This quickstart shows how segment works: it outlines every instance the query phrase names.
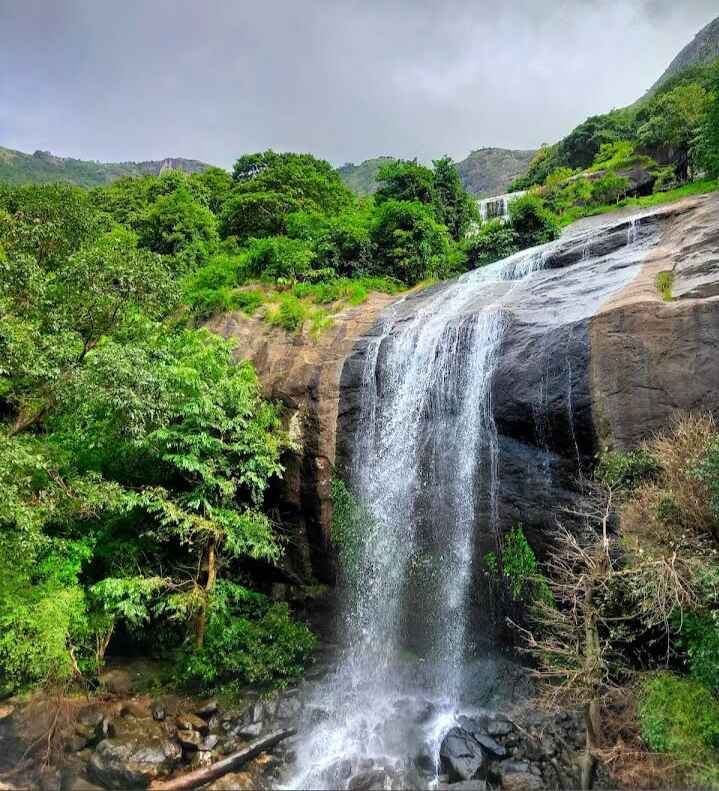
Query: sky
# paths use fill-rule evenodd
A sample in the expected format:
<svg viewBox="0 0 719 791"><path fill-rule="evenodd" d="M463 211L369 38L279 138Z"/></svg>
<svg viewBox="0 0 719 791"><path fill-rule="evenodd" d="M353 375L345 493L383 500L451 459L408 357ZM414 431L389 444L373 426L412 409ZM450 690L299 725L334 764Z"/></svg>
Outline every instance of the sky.
<svg viewBox="0 0 719 791"><path fill-rule="evenodd" d="M41 149L65 156L104 161L147 160L179 155L227 167L242 153L267 149L308 151L337 165L385 154L427 162L446 153L458 160L479 147L533 148L560 138L588 116L633 102L656 80L679 50L719 12L718 0L362 0L94 0L0 0L0 145L30 152Z"/></svg>

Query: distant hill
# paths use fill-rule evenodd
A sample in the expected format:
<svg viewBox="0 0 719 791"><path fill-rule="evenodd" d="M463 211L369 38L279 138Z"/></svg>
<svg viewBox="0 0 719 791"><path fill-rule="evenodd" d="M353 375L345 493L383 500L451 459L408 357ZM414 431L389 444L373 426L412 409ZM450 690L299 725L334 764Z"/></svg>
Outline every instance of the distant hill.
<svg viewBox="0 0 719 791"><path fill-rule="evenodd" d="M473 151L467 158L457 163L459 173L466 190L478 198L489 197L506 193L511 183L517 178L524 175L536 151L532 150L515 150L489 147Z"/></svg>
<svg viewBox="0 0 719 791"><path fill-rule="evenodd" d="M692 66L711 63L719 59L719 17L717 17L696 34L693 40L681 50L658 80L649 90L647 95L651 95L665 82L673 76Z"/></svg>
<svg viewBox="0 0 719 791"><path fill-rule="evenodd" d="M484 148L472 152L467 158L457 163L457 167L466 190L479 198L488 197L505 193L514 179L526 173L529 163L536 152L532 150L525 151L496 148ZM347 163L336 170L345 183L356 193L360 195L373 194L377 188L377 173L382 165L395 160L390 157L385 156L366 160L360 164Z"/></svg>
<svg viewBox="0 0 719 791"><path fill-rule="evenodd" d="M102 163L69 158L58 157L46 151L36 151L33 155L6 148L0 147L0 182L7 182L15 184L32 183L64 182L89 187L104 185L124 176L158 175L166 169L177 169L190 174L202 172L211 166L200 161L180 158L170 158L154 161L114 163Z"/></svg>
<svg viewBox="0 0 719 791"><path fill-rule="evenodd" d="M377 189L377 174L381 166L389 162L396 161L391 157L383 156L363 161L361 164L348 163L338 168L337 172L347 186L359 195L366 195L373 194Z"/></svg>

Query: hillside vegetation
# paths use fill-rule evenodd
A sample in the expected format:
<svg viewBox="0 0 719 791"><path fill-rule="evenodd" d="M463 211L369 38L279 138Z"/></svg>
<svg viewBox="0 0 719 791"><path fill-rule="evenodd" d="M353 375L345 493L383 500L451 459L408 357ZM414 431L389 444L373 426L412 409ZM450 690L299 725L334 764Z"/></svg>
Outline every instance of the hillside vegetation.
<svg viewBox="0 0 719 791"><path fill-rule="evenodd" d="M719 92L719 65L715 62L692 66L667 78L655 92L631 107L589 118L558 143L541 149L532 160L527 174L513 182L512 189L530 189L545 201L548 208L562 217L563 222L625 204L628 198L666 194L674 194L696 179L717 177L716 143L717 96Z"/></svg>
<svg viewBox="0 0 719 791"><path fill-rule="evenodd" d="M282 428L280 407L264 400L252 366L234 362L232 345L202 329L203 319L215 312L235 309L258 314L289 332L322 330L341 306L361 303L372 289L394 292L426 279L446 277L471 265L464 237L477 213L450 159L437 160L431 170L412 162L388 163L379 174L380 188L373 198L357 199L328 163L308 155L265 152L241 156L231 174L216 168L191 176L177 171L120 180L92 191L64 184L0 186L0 485L0 672L5 688L96 679L109 652L121 651L158 656L169 663L171 683L192 688L230 690L245 684L282 684L299 673L314 645L314 637L284 603L270 599L272 580L284 554L286 538L272 506L269 486L283 475L283 455L293 444ZM530 237L533 206L525 209Z"/></svg>
<svg viewBox="0 0 719 791"><path fill-rule="evenodd" d="M506 193L514 180L525 174L536 151L525 151L496 148L483 148L472 152L463 160L457 162L457 167L464 189L477 198L488 197ZM379 157L367 160L358 165L348 163L339 168L337 172L348 187L361 197L372 194L379 188L378 175L381 167L395 160L390 157Z"/></svg>
<svg viewBox="0 0 719 791"><path fill-rule="evenodd" d="M154 161L114 163L102 163L69 158L57 157L46 151L37 151L32 155L6 148L0 147L0 182L15 184L32 183L50 183L59 182L88 187L101 186L126 176L159 175L163 169L176 169L190 174L202 172L211 166L195 160L176 158Z"/></svg>

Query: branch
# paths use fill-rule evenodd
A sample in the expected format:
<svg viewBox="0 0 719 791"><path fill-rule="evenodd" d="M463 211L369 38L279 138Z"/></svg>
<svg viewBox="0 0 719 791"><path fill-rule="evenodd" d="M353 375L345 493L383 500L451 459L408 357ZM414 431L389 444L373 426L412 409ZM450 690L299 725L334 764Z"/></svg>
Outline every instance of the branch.
<svg viewBox="0 0 719 791"><path fill-rule="evenodd" d="M295 729L286 729L271 733L264 737L253 742L250 746L232 754L208 767L184 774L171 780L150 782L149 791L189 791L199 786L204 785L221 777L296 733Z"/></svg>

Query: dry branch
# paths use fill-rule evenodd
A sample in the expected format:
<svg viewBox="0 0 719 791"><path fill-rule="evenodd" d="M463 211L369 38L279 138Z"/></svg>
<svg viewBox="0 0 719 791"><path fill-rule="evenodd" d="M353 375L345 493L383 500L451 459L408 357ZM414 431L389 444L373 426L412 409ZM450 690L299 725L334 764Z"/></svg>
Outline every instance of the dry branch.
<svg viewBox="0 0 719 791"><path fill-rule="evenodd" d="M213 781L238 768L248 761L256 757L263 752L296 733L295 729L286 729L273 732L262 738L257 740L245 748L232 754L208 767L194 771L166 781L152 781L149 786L149 791L188 791Z"/></svg>

